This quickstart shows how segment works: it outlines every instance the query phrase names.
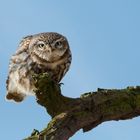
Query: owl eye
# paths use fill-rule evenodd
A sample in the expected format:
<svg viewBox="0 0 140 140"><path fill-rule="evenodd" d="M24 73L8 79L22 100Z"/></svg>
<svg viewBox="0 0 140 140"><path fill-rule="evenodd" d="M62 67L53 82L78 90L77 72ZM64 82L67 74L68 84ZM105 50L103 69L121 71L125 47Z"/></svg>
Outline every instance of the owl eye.
<svg viewBox="0 0 140 140"><path fill-rule="evenodd" d="M55 47L58 48L62 48L62 46L63 46L61 41L59 41L55 43Z"/></svg>
<svg viewBox="0 0 140 140"><path fill-rule="evenodd" d="M45 45L44 43L40 43L39 45L38 43L38 47L41 49L43 49Z"/></svg>

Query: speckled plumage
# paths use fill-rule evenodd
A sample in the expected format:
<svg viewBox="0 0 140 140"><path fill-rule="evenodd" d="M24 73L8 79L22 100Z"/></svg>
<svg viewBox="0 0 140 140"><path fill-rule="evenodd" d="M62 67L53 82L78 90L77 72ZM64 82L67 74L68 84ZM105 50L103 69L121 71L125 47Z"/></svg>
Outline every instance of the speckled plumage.
<svg viewBox="0 0 140 140"><path fill-rule="evenodd" d="M27 95L35 95L34 90L33 78L32 77L33 73L35 73L48 72L51 76L54 81L58 83L63 77L68 70L71 63L71 54L68 43L67 38L57 33L49 32L47 33L42 33L29 36L23 38L19 45L19 47L16 52L11 58L9 68L9 73L7 81L7 93L6 98L9 100L13 100L17 102L21 102Z"/></svg>

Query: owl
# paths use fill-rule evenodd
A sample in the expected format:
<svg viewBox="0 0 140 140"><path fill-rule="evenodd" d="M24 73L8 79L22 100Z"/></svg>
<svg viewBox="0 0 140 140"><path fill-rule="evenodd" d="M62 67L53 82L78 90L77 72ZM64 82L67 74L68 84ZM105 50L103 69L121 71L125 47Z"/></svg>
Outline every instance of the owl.
<svg viewBox="0 0 140 140"><path fill-rule="evenodd" d="M48 32L44 33L41 33L25 37L22 39L16 52L11 58L9 66L9 74L7 80L7 92L6 99L16 101L14 102L19 102L23 101L26 96L29 95L35 95L34 90L35 88L33 80L33 74L38 74L43 72L47 72L56 83L59 83L60 81L69 69L71 63L71 59L72 59L71 53L67 39L63 35L53 32Z"/></svg>

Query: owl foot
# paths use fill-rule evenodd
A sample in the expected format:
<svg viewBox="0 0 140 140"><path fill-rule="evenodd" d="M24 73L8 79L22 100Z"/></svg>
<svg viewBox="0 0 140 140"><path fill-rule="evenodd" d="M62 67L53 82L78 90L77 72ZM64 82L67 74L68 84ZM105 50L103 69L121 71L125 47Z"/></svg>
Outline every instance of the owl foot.
<svg viewBox="0 0 140 140"><path fill-rule="evenodd" d="M20 102L24 99L24 95L23 97L22 95L15 92L16 93L9 93L6 95L6 99L10 100L14 100L16 102Z"/></svg>
<svg viewBox="0 0 140 140"><path fill-rule="evenodd" d="M63 84L64 86L64 83L59 83L60 88Z"/></svg>

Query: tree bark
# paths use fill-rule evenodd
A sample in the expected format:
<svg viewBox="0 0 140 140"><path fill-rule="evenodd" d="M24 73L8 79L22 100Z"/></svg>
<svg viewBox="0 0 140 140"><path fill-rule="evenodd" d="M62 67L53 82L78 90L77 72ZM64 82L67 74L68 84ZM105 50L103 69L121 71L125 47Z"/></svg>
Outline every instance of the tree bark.
<svg viewBox="0 0 140 140"><path fill-rule="evenodd" d="M128 87L124 89L103 89L97 88L99 89L95 92L91 92L83 94L80 98L70 98L66 97L61 94L61 84L57 84L52 81L48 74L44 73L36 76L34 76L36 89L36 95L37 103L41 105L46 108L48 114L52 116L52 120L51 121L45 129L39 132L36 130L32 133L33 134L24 140L67 140L73 135L80 129L83 129L84 132L88 131L94 128L103 122L113 120L117 120L115 121L121 120L132 119L130 118L136 117L140 115L140 86L132 87Z"/></svg>

